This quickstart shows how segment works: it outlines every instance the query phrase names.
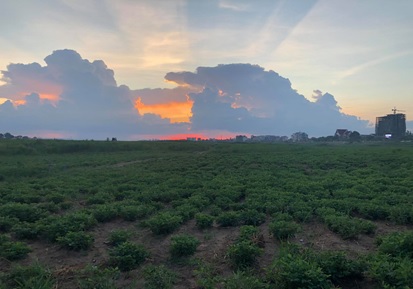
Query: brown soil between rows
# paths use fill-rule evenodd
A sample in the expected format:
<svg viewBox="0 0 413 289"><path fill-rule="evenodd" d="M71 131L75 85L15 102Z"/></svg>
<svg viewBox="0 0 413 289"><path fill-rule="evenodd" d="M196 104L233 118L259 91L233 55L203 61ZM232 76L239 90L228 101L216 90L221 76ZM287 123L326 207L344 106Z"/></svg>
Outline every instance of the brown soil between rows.
<svg viewBox="0 0 413 289"><path fill-rule="evenodd" d="M116 220L109 223L100 224L91 232L95 239L94 244L91 249L85 252L68 251L55 244L40 240L27 242L33 250L27 258L17 263L25 265L34 262L38 262L52 269L58 280L58 289L78 288L76 277L76 272L88 265L106 266L108 262L110 246L107 241L110 233L118 229L126 229L134 233L131 241L142 244L149 249L151 255L143 266L128 273L122 273L118 285L120 289L132 284L138 288L143 287L142 268L147 264L165 264L179 275L178 280L174 288L197 288L194 270L197 266L189 261L175 262L171 260L169 251L170 239L173 234L187 233L193 235L201 241L194 258L213 265L218 275L226 277L234 272L225 256L229 245L233 244L239 233L239 227L215 227L202 231L196 228L194 219L182 225L175 233L165 236L157 236L151 233L149 229L138 227L139 222L129 222L121 220ZM376 222L377 230L375 235L362 235L356 240L344 240L332 232L323 224L315 222L301 225L303 229L290 241L317 250L334 250L345 251L350 257L354 257L375 251L375 240L376 236L398 231L404 231L411 228L407 226L396 225L383 222ZM263 236L264 244L264 252L258 261L256 268L265 268L269 266L276 256L280 246L279 242L269 235L268 230L269 220L260 226L260 230ZM0 259L0 268L6 271L10 269L11 263ZM372 288L368 280L365 280L355 288Z"/></svg>

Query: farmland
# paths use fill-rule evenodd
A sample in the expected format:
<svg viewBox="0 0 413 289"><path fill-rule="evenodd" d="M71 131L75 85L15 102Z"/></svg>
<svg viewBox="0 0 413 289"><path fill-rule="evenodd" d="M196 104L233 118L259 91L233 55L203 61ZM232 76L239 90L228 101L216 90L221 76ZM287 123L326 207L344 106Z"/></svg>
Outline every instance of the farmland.
<svg viewBox="0 0 413 289"><path fill-rule="evenodd" d="M413 288L413 148L410 143L314 144L262 144L195 142L111 142L43 140L1 140L0 148L0 288L226 288Z"/></svg>

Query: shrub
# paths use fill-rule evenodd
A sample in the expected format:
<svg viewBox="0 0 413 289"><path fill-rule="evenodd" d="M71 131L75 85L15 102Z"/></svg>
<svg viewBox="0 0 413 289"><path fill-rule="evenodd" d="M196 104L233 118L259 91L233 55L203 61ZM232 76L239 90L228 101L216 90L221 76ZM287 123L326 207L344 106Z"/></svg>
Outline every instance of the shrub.
<svg viewBox="0 0 413 289"><path fill-rule="evenodd" d="M185 222L192 219L199 210L199 209L192 205L187 204L183 204L175 208L177 214L182 217L183 221L184 222Z"/></svg>
<svg viewBox="0 0 413 289"><path fill-rule="evenodd" d="M219 215L218 216L216 219L217 223L221 226L223 227L236 226L239 224L240 220L240 215L238 212L232 211L227 211L229 212L224 212Z"/></svg>
<svg viewBox="0 0 413 289"><path fill-rule="evenodd" d="M12 217L0 217L0 232L9 232L13 226L15 224L20 221L16 218Z"/></svg>
<svg viewBox="0 0 413 289"><path fill-rule="evenodd" d="M118 216L118 212L116 208L112 205L109 205L105 204L103 205L99 205L93 208L92 213L98 222L107 222L113 220Z"/></svg>
<svg viewBox="0 0 413 289"><path fill-rule="evenodd" d="M14 242L10 240L10 238L4 235L0 235L0 257L2 257L10 261L22 259L26 257L28 253L32 251L30 247L24 243L20 242Z"/></svg>
<svg viewBox="0 0 413 289"><path fill-rule="evenodd" d="M380 284L381 288L387 288L391 289L402 288L413 288L413 261L407 257L405 258L400 257L394 258L382 254L378 254L369 259L369 267L368 274L372 279Z"/></svg>
<svg viewBox="0 0 413 289"><path fill-rule="evenodd" d="M118 267L122 271L128 271L132 270L136 268L143 263L150 254L144 246L140 244L136 244L128 242L124 242L112 249L109 254L110 256L110 261L113 265Z"/></svg>
<svg viewBox="0 0 413 289"><path fill-rule="evenodd" d="M219 279L217 269L214 265L207 263L202 263L200 260L197 265L197 267L194 271L194 273L196 277L196 282L199 287L205 289L213 289L217 288L216 284L218 283Z"/></svg>
<svg viewBox="0 0 413 289"><path fill-rule="evenodd" d="M54 204L59 204L65 201L66 199L66 198L63 194L57 193L52 193L54 194L49 194L45 197L46 201L56 203Z"/></svg>
<svg viewBox="0 0 413 289"><path fill-rule="evenodd" d="M21 239L27 239L32 240L38 238L39 234L39 229L37 225L38 224L28 223L23 222L25 223L20 223L15 226L12 230L16 238Z"/></svg>
<svg viewBox="0 0 413 289"><path fill-rule="evenodd" d="M56 282L53 276L51 271L47 269L43 266L37 263L35 263L28 266L17 266L13 268L10 273L6 275L6 281L10 288L27 289L51 289L56 288Z"/></svg>
<svg viewBox="0 0 413 289"><path fill-rule="evenodd" d="M294 237L297 232L299 231L300 227L298 224L292 221L285 221L281 220L283 221L272 221L269 225L269 230L272 235L276 238L280 240L282 240Z"/></svg>
<svg viewBox="0 0 413 289"><path fill-rule="evenodd" d="M109 243L114 246L117 246L127 241L131 237L132 233L126 230L118 229L120 230L113 231L110 233L109 238Z"/></svg>
<svg viewBox="0 0 413 289"><path fill-rule="evenodd" d="M39 228L40 233L45 237L51 241L56 241L58 237L61 237L65 235L69 232L75 232L87 230L93 227L97 222L95 218L91 215L87 214L83 212L74 213L62 216L52 216L44 219L40 221Z"/></svg>
<svg viewBox="0 0 413 289"><path fill-rule="evenodd" d="M243 240L251 241L259 234L259 230L257 227L250 225L245 225L240 227L240 234L238 238L239 241L245 241Z"/></svg>
<svg viewBox="0 0 413 289"><path fill-rule="evenodd" d="M261 254L262 254L263 250L254 244L250 241L240 241L230 246L227 253L229 258L231 262L234 267L240 269L244 269L251 266L256 262L256 258Z"/></svg>
<svg viewBox="0 0 413 289"><path fill-rule="evenodd" d="M200 243L198 239L190 235L182 234L180 235L176 235L171 237L170 253L171 253L172 257L178 257L189 256L194 254L199 244Z"/></svg>
<svg viewBox="0 0 413 289"><path fill-rule="evenodd" d="M224 280L223 282L224 284L223 288L226 289L264 289L269 288L268 285L258 278L243 271L238 271L232 275Z"/></svg>
<svg viewBox="0 0 413 289"><path fill-rule="evenodd" d="M332 287L328 277L316 263L308 261L298 255L288 253L280 256L269 268L267 272L267 279L276 286L272 286L276 288L293 289L297 288L316 289L326 289Z"/></svg>
<svg viewBox="0 0 413 289"><path fill-rule="evenodd" d="M378 241L378 250L380 253L387 254L394 257L402 257L407 256L405 257L413 258L413 231L408 231L402 233L398 232L390 234L386 236L381 237Z"/></svg>
<svg viewBox="0 0 413 289"><path fill-rule="evenodd" d="M370 221L365 220L356 218L352 218L346 215L341 214L337 213L335 214L326 215L322 216L323 220L327 225L330 230L340 235L344 239L356 239L359 234L371 234L375 232L376 226Z"/></svg>
<svg viewBox="0 0 413 289"><path fill-rule="evenodd" d="M363 273L367 268L366 263L359 260L353 260L346 258L346 255L342 252L324 252L319 254L315 255L316 262L323 272L328 275L330 280L336 285L341 282L348 280L349 281L363 278Z"/></svg>
<svg viewBox="0 0 413 289"><path fill-rule="evenodd" d="M119 270L116 268L100 268L96 266L92 266L88 265L85 268L78 272L77 277L76 275L80 289L117 289L118 287L115 281L119 278L120 274Z"/></svg>
<svg viewBox="0 0 413 289"><path fill-rule="evenodd" d="M146 223L150 229L153 233L158 235L161 234L168 234L172 232L179 227L182 222L182 217L168 212L164 212L156 215L150 218Z"/></svg>
<svg viewBox="0 0 413 289"><path fill-rule="evenodd" d="M163 265L156 266L154 265L149 265L144 268L143 274L145 279L144 288L147 289L168 289L173 288L173 284L174 284L177 277L175 273Z"/></svg>
<svg viewBox="0 0 413 289"><path fill-rule="evenodd" d="M94 241L94 240L93 236L82 231L78 231L80 232L69 232L64 236L59 237L57 238L57 242L62 246L68 249L73 250L85 250L89 249L92 245Z"/></svg>
<svg viewBox="0 0 413 289"><path fill-rule="evenodd" d="M129 205L131 206L122 206L119 211L119 216L125 220L128 221L135 221L135 220L143 218L149 215L154 209L154 207L146 205L139 205L135 206Z"/></svg>
<svg viewBox="0 0 413 289"><path fill-rule="evenodd" d="M202 229L204 229L212 227L214 221L214 217L210 215L202 213L199 213L195 215L196 224L197 228Z"/></svg>
<svg viewBox="0 0 413 289"><path fill-rule="evenodd" d="M245 225L250 225L257 226L265 222L266 216L266 214L261 212L256 211L258 210L253 210L249 209L251 210L246 210L241 213L242 215L242 220Z"/></svg>
<svg viewBox="0 0 413 289"><path fill-rule="evenodd" d="M0 216L12 218L16 218L20 221L30 222L34 222L46 216L46 211L42 210L37 207L30 204L10 203L3 205L0 208Z"/></svg>

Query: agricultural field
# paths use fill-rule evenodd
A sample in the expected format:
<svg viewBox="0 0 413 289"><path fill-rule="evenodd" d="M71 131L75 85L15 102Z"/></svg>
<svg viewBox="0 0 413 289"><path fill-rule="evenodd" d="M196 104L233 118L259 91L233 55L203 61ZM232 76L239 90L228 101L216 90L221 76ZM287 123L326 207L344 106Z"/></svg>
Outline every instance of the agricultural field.
<svg viewBox="0 0 413 289"><path fill-rule="evenodd" d="M0 140L0 288L62 288L101 289L122 288L220 288L224 289L299 288L413 288L413 147L411 143L380 143L342 144L324 143L294 144L267 144L188 142L109 142L42 140Z"/></svg>

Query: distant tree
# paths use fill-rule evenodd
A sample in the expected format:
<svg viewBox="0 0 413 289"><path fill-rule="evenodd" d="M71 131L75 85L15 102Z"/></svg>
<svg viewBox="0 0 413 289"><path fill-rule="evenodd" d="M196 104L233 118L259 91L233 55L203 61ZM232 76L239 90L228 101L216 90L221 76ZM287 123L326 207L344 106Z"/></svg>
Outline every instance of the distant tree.
<svg viewBox="0 0 413 289"><path fill-rule="evenodd" d="M308 134L304 132L296 132L291 135L291 140L294 142L299 142L308 141Z"/></svg>
<svg viewBox="0 0 413 289"><path fill-rule="evenodd" d="M349 136L350 142L357 142L361 140L361 136L359 132L355 131L353 131Z"/></svg>
<svg viewBox="0 0 413 289"><path fill-rule="evenodd" d="M6 139L10 139L14 138L14 136L8 132L7 131L4 135L4 136Z"/></svg>

